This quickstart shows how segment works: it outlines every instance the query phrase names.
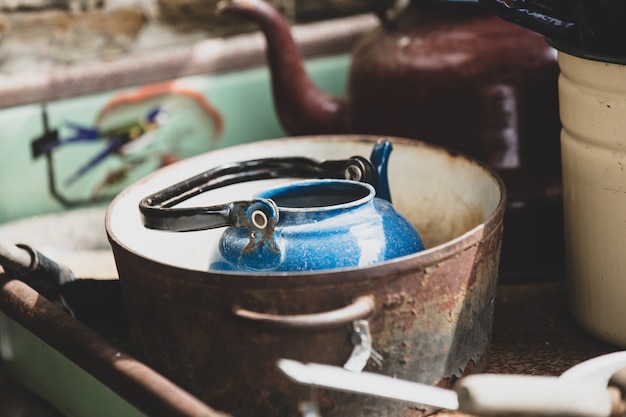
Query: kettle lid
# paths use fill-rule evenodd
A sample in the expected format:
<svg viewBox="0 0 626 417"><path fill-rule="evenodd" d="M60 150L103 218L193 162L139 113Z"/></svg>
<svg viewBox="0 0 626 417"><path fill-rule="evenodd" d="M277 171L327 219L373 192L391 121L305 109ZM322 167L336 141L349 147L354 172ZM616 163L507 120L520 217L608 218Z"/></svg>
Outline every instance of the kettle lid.
<svg viewBox="0 0 626 417"><path fill-rule="evenodd" d="M626 43L622 40L626 39L626 1L612 1L580 0L564 2L556 0L538 0L530 2L523 0L480 0L480 3L504 19L520 25L547 37L550 43L557 49L585 58L608 62L620 63L626 61Z"/></svg>

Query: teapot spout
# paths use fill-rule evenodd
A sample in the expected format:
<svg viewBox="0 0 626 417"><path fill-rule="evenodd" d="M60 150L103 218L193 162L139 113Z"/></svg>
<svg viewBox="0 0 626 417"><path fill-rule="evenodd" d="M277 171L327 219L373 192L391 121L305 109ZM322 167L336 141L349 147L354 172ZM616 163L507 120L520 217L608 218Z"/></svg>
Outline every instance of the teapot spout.
<svg viewBox="0 0 626 417"><path fill-rule="evenodd" d="M348 129L348 113L346 109L346 100L331 95L319 89L311 80L305 70L300 52L291 34L289 26L281 14L270 4L261 0L221 0L217 6L217 14L232 13L252 20L258 24L267 41L267 59L271 74L274 105L279 119L284 129L291 135L345 133Z"/></svg>

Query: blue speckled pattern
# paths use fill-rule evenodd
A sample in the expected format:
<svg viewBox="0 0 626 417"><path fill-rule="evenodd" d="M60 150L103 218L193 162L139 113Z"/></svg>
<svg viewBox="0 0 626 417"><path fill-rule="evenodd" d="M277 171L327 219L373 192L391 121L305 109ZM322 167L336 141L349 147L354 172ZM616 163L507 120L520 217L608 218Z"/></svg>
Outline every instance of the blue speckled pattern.
<svg viewBox="0 0 626 417"><path fill-rule="evenodd" d="M224 233L219 245L219 249L210 265L209 269L258 272L301 271L322 270L352 267L363 267L391 259L415 253L424 249L421 237L416 229L408 220L398 213L388 201L375 197L375 189L368 184L341 180L311 180L297 182L261 193L258 197L274 200L279 207L279 218L273 231L252 230L245 227L230 227ZM258 243L259 233L265 233L262 243L251 245L252 240Z"/></svg>

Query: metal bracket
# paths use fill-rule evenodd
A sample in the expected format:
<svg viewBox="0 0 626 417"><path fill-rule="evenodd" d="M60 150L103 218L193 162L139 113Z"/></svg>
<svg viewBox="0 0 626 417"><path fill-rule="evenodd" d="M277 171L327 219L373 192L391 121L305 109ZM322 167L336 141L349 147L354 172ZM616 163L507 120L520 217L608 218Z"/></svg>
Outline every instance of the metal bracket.
<svg viewBox="0 0 626 417"><path fill-rule="evenodd" d="M355 347L343 367L348 370L355 372L361 372L367 364L370 358L371 358L377 366L382 366L383 360L383 356L372 348L372 339L368 320L356 320L352 322L352 330L351 341Z"/></svg>

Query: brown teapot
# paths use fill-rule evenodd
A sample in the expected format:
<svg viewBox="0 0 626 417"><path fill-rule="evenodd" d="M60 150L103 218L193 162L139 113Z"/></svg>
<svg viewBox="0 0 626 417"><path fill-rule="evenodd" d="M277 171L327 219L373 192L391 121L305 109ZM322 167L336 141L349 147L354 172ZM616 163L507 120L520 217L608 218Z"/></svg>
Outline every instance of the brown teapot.
<svg viewBox="0 0 626 417"><path fill-rule="evenodd" d="M274 8L261 0L226 0L220 3L220 11L236 13L255 20L267 38L267 53L277 114L285 130L292 135L338 133L357 133L401 136L420 139L474 156L495 169L504 180L509 194L501 266L501 278L509 282L559 278L563 265L561 181L557 77L559 72L555 52L539 34L501 19L474 1L415 0L391 19L381 12L381 25L358 42L353 50L347 97L334 97L318 89L308 77L288 25Z"/></svg>

